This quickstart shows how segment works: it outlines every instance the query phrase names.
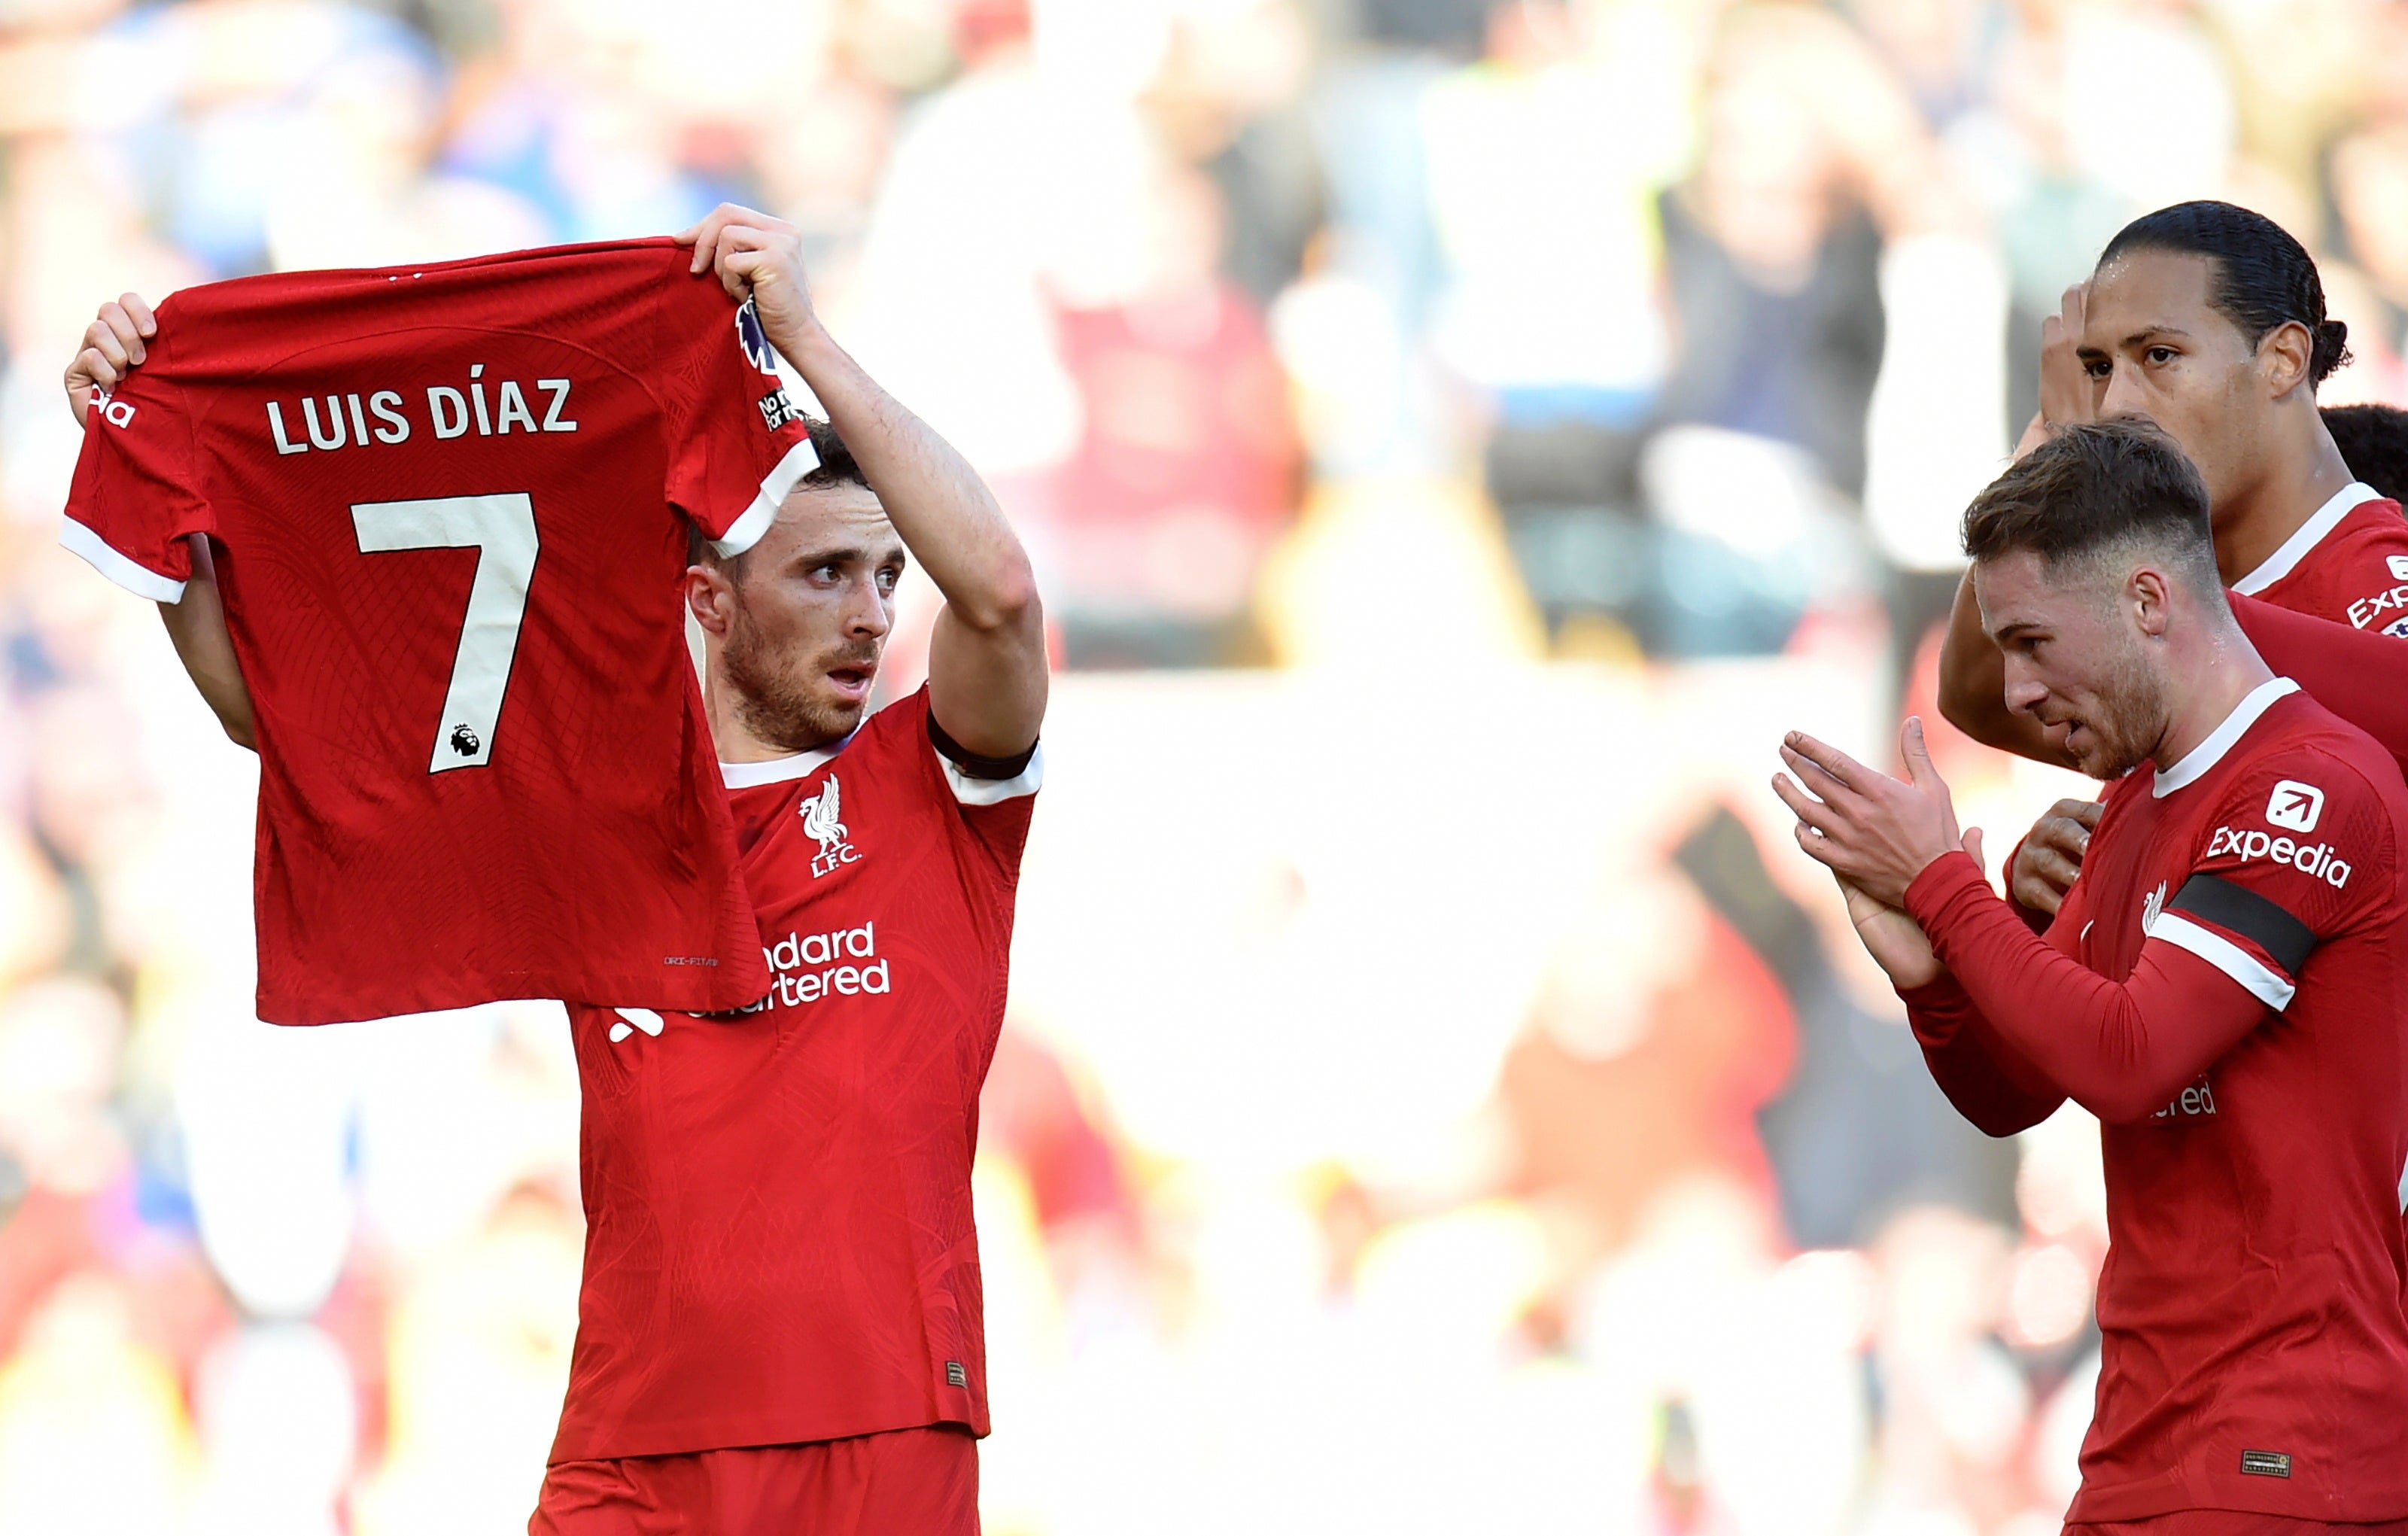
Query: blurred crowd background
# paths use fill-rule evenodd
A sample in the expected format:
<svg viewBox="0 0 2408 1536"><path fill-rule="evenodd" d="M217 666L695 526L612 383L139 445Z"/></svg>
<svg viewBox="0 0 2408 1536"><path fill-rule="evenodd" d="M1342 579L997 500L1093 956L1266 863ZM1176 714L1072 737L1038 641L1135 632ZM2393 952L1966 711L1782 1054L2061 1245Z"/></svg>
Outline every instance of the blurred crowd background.
<svg viewBox="0 0 2408 1536"><path fill-rule="evenodd" d="M2095 1127L2076 1110L2004 1143L1957 1124L1763 786L1779 730L1808 725L1874 758L1931 692L1933 627L1956 584L1955 520L2034 406L2037 323L2129 215L2196 194L2258 207L2311 246L2357 353L2326 401L2408 399L2408 6L2348 0L752 0L743 6L623 0L0 0L0 1532L501 1532L523 1529L565 1380L580 1253L574 1062L554 1004L295 1032L251 1018L251 767L190 695L153 614L54 547L78 437L57 381L97 303L265 269L407 262L677 229L727 197L797 222L838 337L980 463L1039 555L1064 666L1022 903L1013 1011L987 1092L978 1178L997 1432L985 1445L986 1529L1002 1536L1469 1530L2037 1536L2063 1511L2097 1364L2089 1298L2105 1241ZM1961 809L2000 846L2073 782L1939 736Z"/></svg>

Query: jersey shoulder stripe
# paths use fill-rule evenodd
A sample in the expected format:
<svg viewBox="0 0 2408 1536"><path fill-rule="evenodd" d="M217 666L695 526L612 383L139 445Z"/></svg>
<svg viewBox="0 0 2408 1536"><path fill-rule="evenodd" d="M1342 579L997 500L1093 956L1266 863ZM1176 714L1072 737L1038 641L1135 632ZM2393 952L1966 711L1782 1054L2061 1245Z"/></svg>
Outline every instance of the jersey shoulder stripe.
<svg viewBox="0 0 2408 1536"><path fill-rule="evenodd" d="M2195 955L2217 969L2272 1010L2283 1012L2296 997L2297 985L2228 939L2169 910L2147 926L2147 937L2166 941Z"/></svg>

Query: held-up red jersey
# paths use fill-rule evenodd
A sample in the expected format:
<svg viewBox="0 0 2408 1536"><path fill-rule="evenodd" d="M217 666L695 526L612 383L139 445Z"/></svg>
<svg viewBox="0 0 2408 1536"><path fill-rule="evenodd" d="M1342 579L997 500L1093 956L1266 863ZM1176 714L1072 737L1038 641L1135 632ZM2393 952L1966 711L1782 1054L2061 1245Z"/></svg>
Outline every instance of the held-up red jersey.
<svg viewBox="0 0 2408 1536"><path fill-rule="evenodd" d="M773 983L756 1006L721 1018L579 1005L570 1013L583 1092L580 1166L588 1230L577 1340L553 1463L837 1439L943 1422L988 1431L981 1283L969 1191L980 1091L1002 1023L1018 868L1042 763L1006 780L968 778L937 751L924 690L871 716L839 750L724 768Z"/></svg>
<svg viewBox="0 0 2408 1536"><path fill-rule="evenodd" d="M2400 1302L2407 1265L2397 1193L2408 1136L2402 1092L2408 1030L2408 905L2401 847L2408 789L2385 750L2278 677L2253 692L2205 741L2167 770L2140 770L2117 785L2088 847L2083 873L2044 939L2022 926L1962 854L1938 860L1909 887L1907 905L1949 971L1936 983L1903 995L1934 1076L1971 1120L1998 1135L2038 1122L2070 1095L2101 1118L2111 1246L2098 1289L2103 1365L2071 1522L2124 1521L2201 1508L2340 1523L2408 1517L2408 1324Z"/></svg>
<svg viewBox="0 0 2408 1536"><path fill-rule="evenodd" d="M162 602L180 601L195 533L213 539L229 631L252 700L262 769L254 883L261 1018L313 1025L524 997L612 997L651 1007L739 1007L766 984L682 632L678 582L687 560L687 516L730 553L751 545L815 456L775 377L775 358L752 316L666 239L538 251L413 268L264 276L185 290L165 301L147 362L91 411L62 541L123 586Z"/></svg>
<svg viewBox="0 0 2408 1536"><path fill-rule="evenodd" d="M2408 637L2408 521L2399 502L2385 498L2363 482L2354 482L2334 495L2273 553L2257 568L2233 582L2230 590L2297 612L2309 613L2394 637Z"/></svg>

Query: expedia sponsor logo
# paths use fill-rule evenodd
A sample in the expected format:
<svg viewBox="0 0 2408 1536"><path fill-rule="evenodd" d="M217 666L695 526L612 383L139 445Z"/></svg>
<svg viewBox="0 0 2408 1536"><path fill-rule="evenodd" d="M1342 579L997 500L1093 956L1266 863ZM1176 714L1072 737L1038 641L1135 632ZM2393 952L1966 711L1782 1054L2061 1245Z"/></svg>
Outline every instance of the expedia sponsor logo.
<svg viewBox="0 0 2408 1536"><path fill-rule="evenodd" d="M90 404L100 409L104 419L109 424L122 428L130 426L135 419L137 408L132 403L114 399L108 393L94 387Z"/></svg>
<svg viewBox="0 0 2408 1536"><path fill-rule="evenodd" d="M873 921L855 928L804 935L795 931L763 952L774 978L769 992L758 1002L740 1012L751 1014L774 1006L795 1007L813 1003L831 996L882 996L892 992L890 962L877 954Z"/></svg>
<svg viewBox="0 0 2408 1536"><path fill-rule="evenodd" d="M2354 601L2347 610L2347 615L2354 627L2365 628L2387 612L2408 610L2408 583ZM2400 564L2400 557L2392 557L2395 567Z"/></svg>
<svg viewBox="0 0 2408 1536"><path fill-rule="evenodd" d="M2301 782L2284 780L2273 785L2265 814L2272 825L2300 834L2313 831L2318 822L2325 801L2324 792L2318 787Z"/></svg>
<svg viewBox="0 0 2408 1536"><path fill-rule="evenodd" d="M2219 826L2213 834L2205 854L2210 859L2228 854L2245 864L2267 858L2323 881L2336 890L2344 888L2351 876L2352 865L2338 856L2330 845L2320 842L2313 844L2256 829L2238 830Z"/></svg>

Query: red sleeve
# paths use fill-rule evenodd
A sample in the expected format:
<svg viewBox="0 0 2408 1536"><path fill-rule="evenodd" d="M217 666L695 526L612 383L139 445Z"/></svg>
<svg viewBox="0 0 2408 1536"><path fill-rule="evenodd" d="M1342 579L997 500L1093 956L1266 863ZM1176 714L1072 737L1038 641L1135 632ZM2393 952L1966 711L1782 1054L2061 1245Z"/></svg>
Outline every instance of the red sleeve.
<svg viewBox="0 0 2408 1536"><path fill-rule="evenodd" d="M2408 649L2380 630L2358 630L2343 624L2299 613L2237 593L2229 595L2235 614L2251 643L2273 672L2292 679L2319 704L2372 737L2408 770Z"/></svg>
<svg viewBox="0 0 2408 1536"><path fill-rule="evenodd" d="M123 588L158 602L179 602L192 568L186 536L212 528L210 510L201 493L201 466L182 391L171 381L163 342L154 339L145 366L136 370L112 395L94 391L60 541ZM169 323L169 308L162 305L163 331Z"/></svg>
<svg viewBox="0 0 2408 1536"><path fill-rule="evenodd" d="M1998 1037L2045 1078L2105 1122L2130 1121L2153 1113L2263 1019L2268 1006L2215 965L2157 938L2149 940L2128 982L2114 983L2034 935L1990 889L1969 856L1953 852L1928 868L1907 890L1907 908Z"/></svg>
<svg viewBox="0 0 2408 1536"><path fill-rule="evenodd" d="M1926 987L1899 991L1931 1077L1964 1118L1989 1136L2005 1137L2044 1121L2067 1097L2052 1086L2033 1065L2000 1038L1953 975L1945 974Z"/></svg>
<svg viewBox="0 0 2408 1536"><path fill-rule="evenodd" d="M668 437L667 497L710 538L723 557L742 553L764 534L789 490L819 463L799 414L780 382L776 354L757 323L751 302L733 302L711 275L691 276L682 269L686 252L676 251L675 267L663 275L658 380Z"/></svg>
<svg viewBox="0 0 2408 1536"><path fill-rule="evenodd" d="M2205 825L2214 829L2191 859L2189 872L2148 919L2147 937L2129 979L2114 983L2028 931L1962 854L1948 854L1923 871L1906 892L1906 907L1998 1035L2051 1082L2107 1121L2152 1113L2272 1012L2286 1011L2315 946L2378 917L2396 881L2396 850L2386 805L2353 767L2326 752L2305 747L2269 755L2233 777Z"/></svg>

